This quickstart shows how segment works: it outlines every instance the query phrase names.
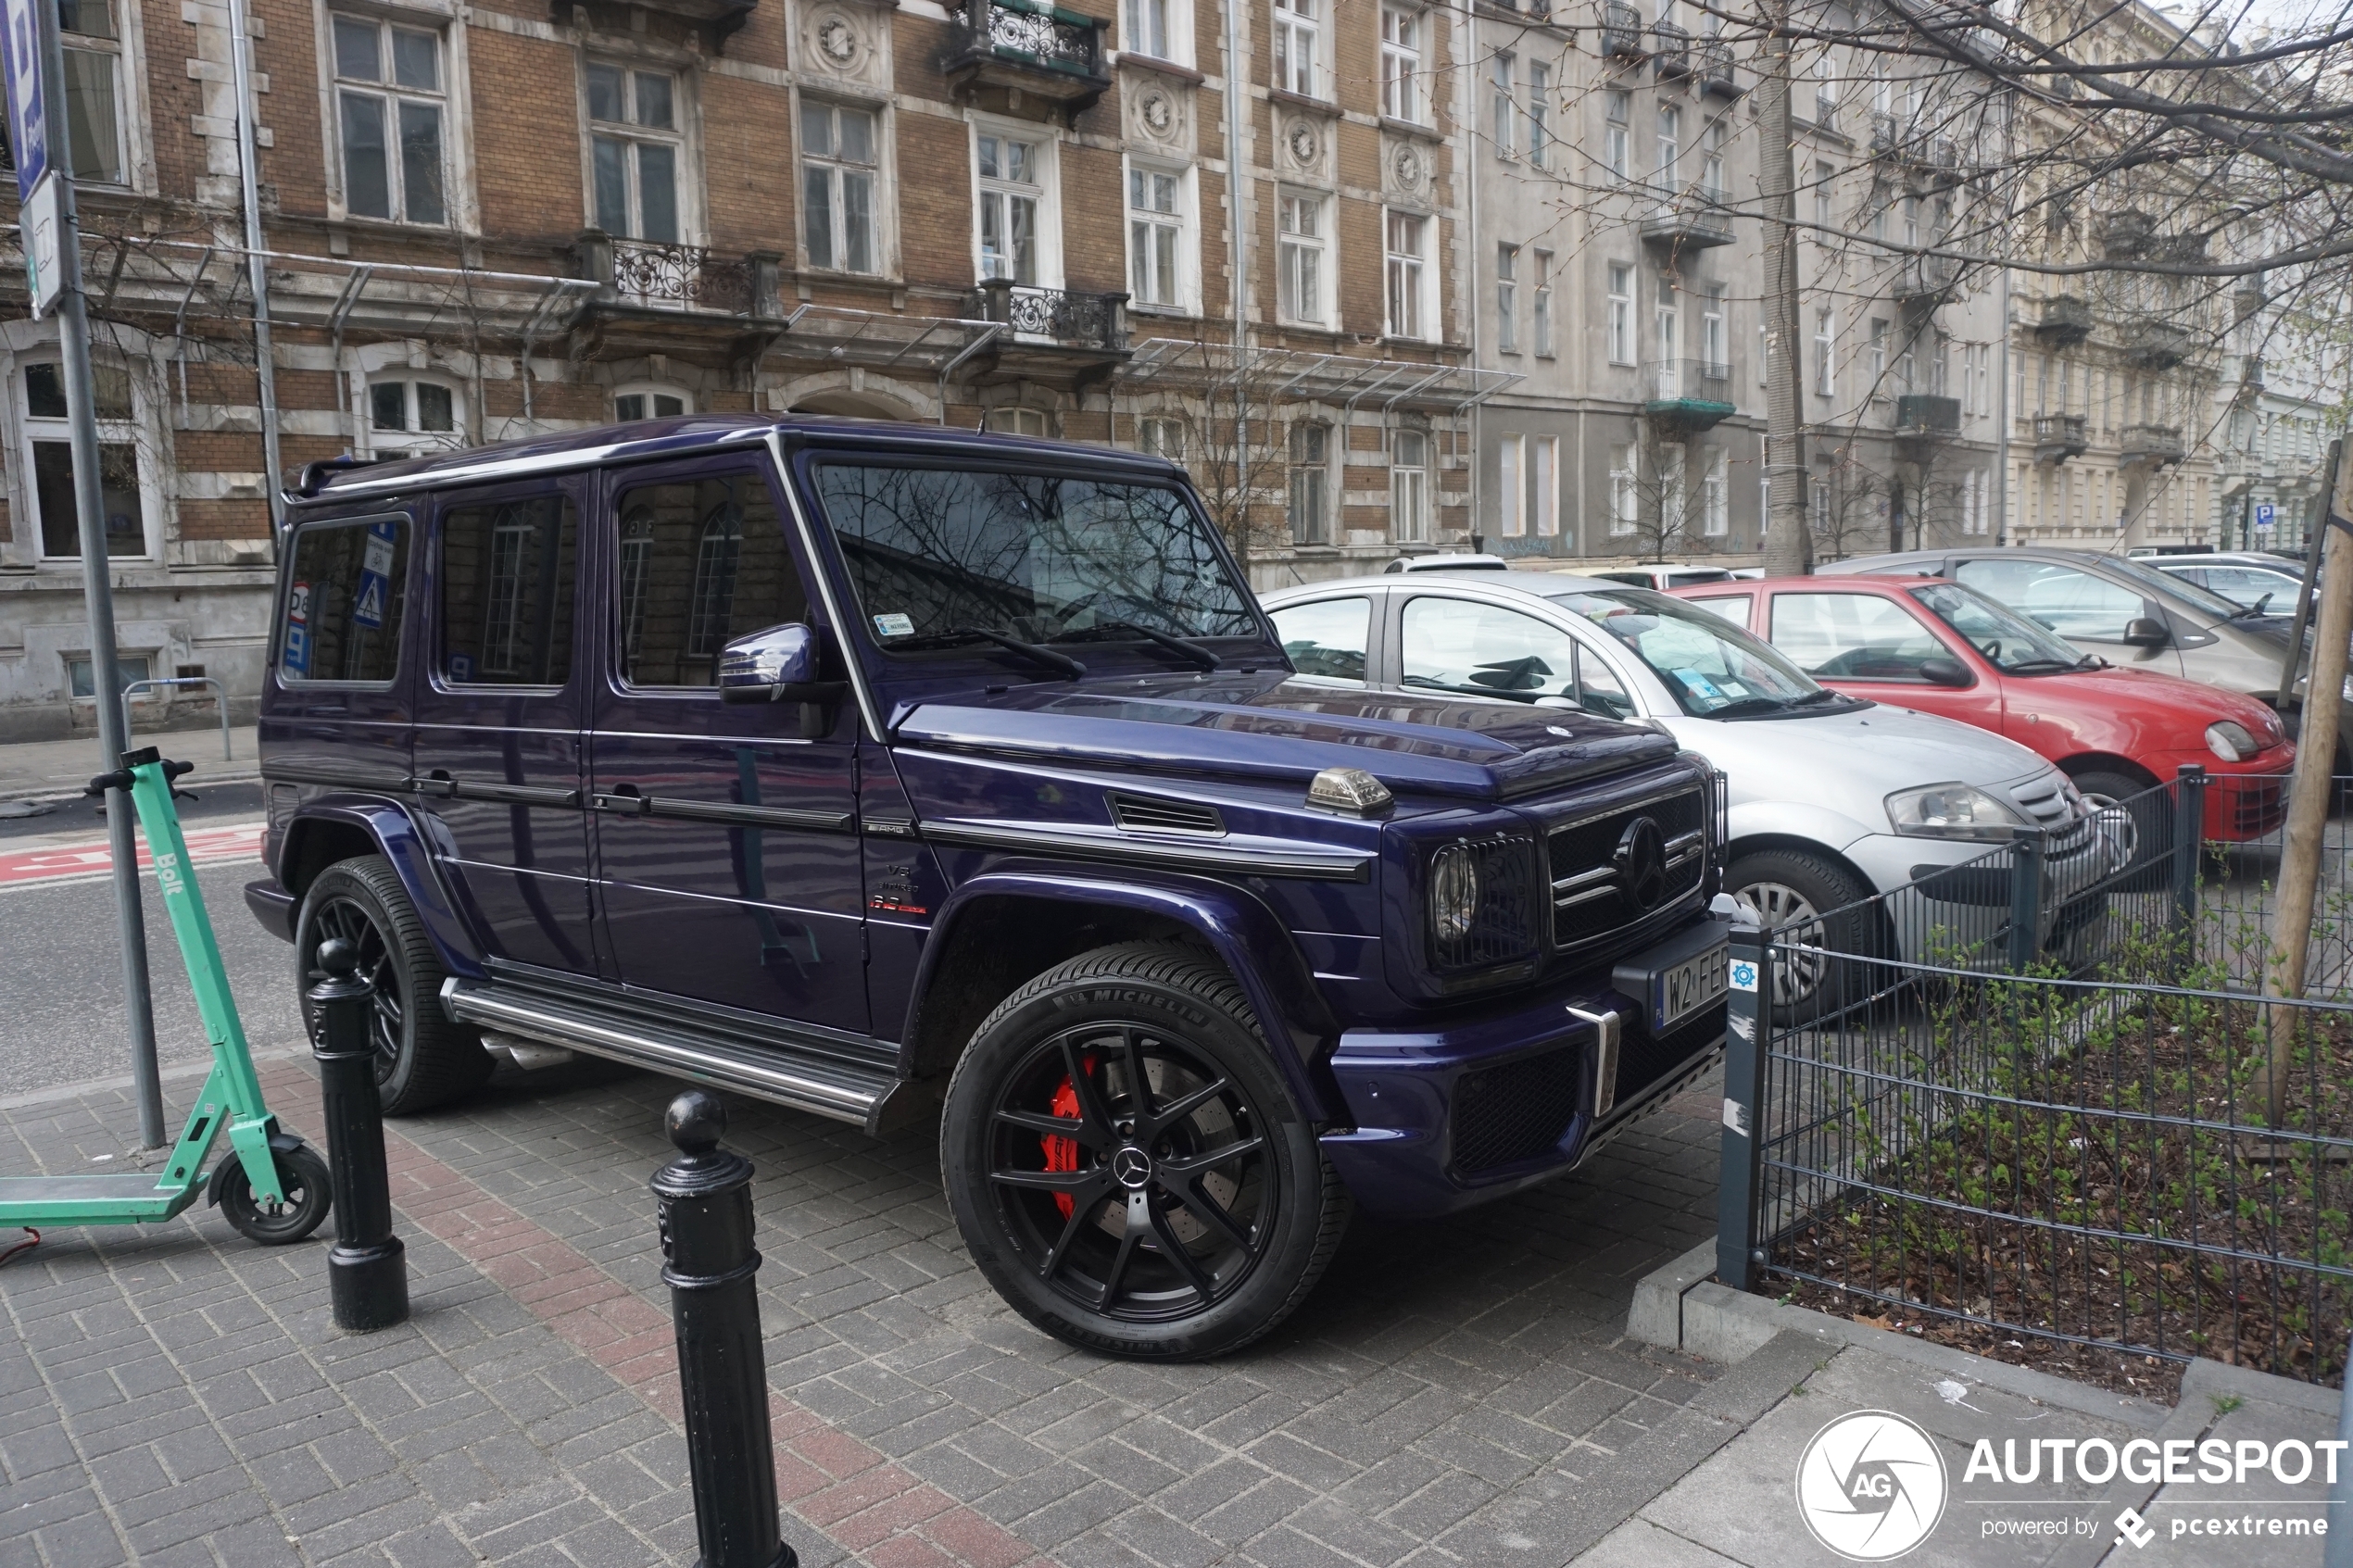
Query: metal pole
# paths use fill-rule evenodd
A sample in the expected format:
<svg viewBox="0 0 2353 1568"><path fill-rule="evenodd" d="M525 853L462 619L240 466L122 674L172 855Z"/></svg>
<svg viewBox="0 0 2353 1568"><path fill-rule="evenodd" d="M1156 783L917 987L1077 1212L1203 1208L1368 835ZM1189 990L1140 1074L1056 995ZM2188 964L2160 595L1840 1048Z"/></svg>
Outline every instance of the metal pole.
<svg viewBox="0 0 2353 1568"><path fill-rule="evenodd" d="M2281 998L2300 998L2304 989L2314 909L2334 782L2341 702L2353 633L2353 465L2340 460L2326 506L2317 626L2294 769L2271 948L2274 957L2266 977L2265 995ZM2295 1045L2298 1009L2271 1008L2267 1103L2269 1124L2277 1129L2284 1120L2286 1080Z"/></svg>
<svg viewBox="0 0 2353 1568"><path fill-rule="evenodd" d="M2009 406L2012 295L2012 273L2003 269L1999 319L2002 328L1995 405L1994 543L2003 546L2011 544L2008 505L2009 453L2012 414Z"/></svg>
<svg viewBox="0 0 2353 1568"><path fill-rule="evenodd" d="M253 300L253 322L265 471L263 492L270 517L273 558L281 518L281 491L283 484L263 232L258 199L258 157L253 121L251 25L246 0L227 0L232 35L232 74L249 286Z"/></svg>
<svg viewBox="0 0 2353 1568"><path fill-rule="evenodd" d="M410 1314L404 1245L393 1232L380 1097L376 1081L371 1035L373 986L358 973L358 946L343 937L322 943L317 960L328 976L307 992L319 1025L312 1054L320 1067L338 1241L328 1258L333 1318L339 1328L351 1333L371 1333L406 1321Z"/></svg>
<svg viewBox="0 0 2353 1568"><path fill-rule="evenodd" d="M1766 1255L1757 1243L1757 1199L1761 1175L1761 1120L1769 1047L1770 1000L1773 982L1767 932L1737 923L1730 934L1728 1032L1720 1155L1717 1275L1722 1282L1743 1291L1752 1289Z"/></svg>
<svg viewBox="0 0 2353 1568"><path fill-rule="evenodd" d="M2031 969L2040 953L2042 942L2041 918L2044 891L2044 842L2042 829L2021 830L2012 842L2011 909L2008 939L2008 963L2012 972L2023 974Z"/></svg>
<svg viewBox="0 0 2353 1568"><path fill-rule="evenodd" d="M717 1147L725 1128L725 1106L709 1091L687 1090L670 1103L664 1129L680 1154L656 1173L649 1183L659 1201L664 1282L671 1290L701 1568L797 1568L797 1556L781 1537L762 1338L754 1277L761 1261L755 1248L749 1160Z"/></svg>
<svg viewBox="0 0 2353 1568"><path fill-rule="evenodd" d="M2205 804L2209 779L2202 764L2188 764L2178 767L2175 784L2173 837L2173 932L2178 941L2193 939L2198 899L2204 834ZM2177 958L2183 962L2191 956L2186 945Z"/></svg>
<svg viewBox="0 0 2353 1568"><path fill-rule="evenodd" d="M118 662L86 306L82 286L75 185L64 163L69 155L61 47L54 5L34 6L47 135L58 193L60 293L57 305L90 646L93 688L105 774L116 774L129 742L121 705L122 684ZM105 807L143 1148L160 1148L168 1144L159 1082L134 830L135 810L126 784L108 791Z"/></svg>

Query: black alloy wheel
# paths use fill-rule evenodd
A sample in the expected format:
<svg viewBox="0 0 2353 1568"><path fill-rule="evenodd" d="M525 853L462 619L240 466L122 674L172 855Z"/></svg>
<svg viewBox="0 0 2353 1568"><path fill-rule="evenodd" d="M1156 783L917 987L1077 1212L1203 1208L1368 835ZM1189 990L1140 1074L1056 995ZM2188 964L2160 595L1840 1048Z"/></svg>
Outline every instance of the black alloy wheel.
<svg viewBox="0 0 2353 1568"><path fill-rule="evenodd" d="M326 939L340 937L356 944L359 976L372 985L370 1034L377 1085L385 1114L420 1112L460 1097L487 1078L493 1064L473 1030L451 1022L442 1010L438 991L447 974L392 863L379 855L336 861L321 872L307 889L296 922L296 972L306 1029L315 1040L319 1024L307 997L310 987L327 977L316 956Z"/></svg>
<svg viewBox="0 0 2353 1568"><path fill-rule="evenodd" d="M975 1259L1006 1299L1049 1333L1092 1348L1152 1359L1189 1359L1235 1349L1270 1330L1307 1295L1344 1228L1349 1202L1293 1102L1229 975L1206 955L1170 946L1140 944L1096 950L1038 977L1005 1001L980 1028L951 1082L942 1122L942 1160L952 1207Z"/></svg>

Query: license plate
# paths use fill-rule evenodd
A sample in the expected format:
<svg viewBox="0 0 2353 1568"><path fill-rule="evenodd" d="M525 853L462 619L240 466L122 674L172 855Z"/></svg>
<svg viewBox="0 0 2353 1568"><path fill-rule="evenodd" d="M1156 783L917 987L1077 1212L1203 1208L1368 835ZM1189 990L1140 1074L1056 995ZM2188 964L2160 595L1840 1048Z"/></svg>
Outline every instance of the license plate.
<svg viewBox="0 0 2353 1568"><path fill-rule="evenodd" d="M1620 993L1641 999L1648 1010L1649 1033L1655 1038L1687 1017L1722 1001L1729 992L1730 963L1725 924L1706 920L1652 949L1628 957L1615 967L1614 983Z"/></svg>

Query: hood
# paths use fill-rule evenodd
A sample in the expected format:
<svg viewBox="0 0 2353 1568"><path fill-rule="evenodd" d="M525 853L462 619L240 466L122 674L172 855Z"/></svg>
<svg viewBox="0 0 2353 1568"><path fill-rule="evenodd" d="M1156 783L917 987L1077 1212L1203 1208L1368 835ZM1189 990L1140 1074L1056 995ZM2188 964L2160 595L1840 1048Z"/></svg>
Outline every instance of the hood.
<svg viewBox="0 0 2353 1568"><path fill-rule="evenodd" d="M1680 718L1665 721L1681 741L1724 769L1732 799L1801 802L1841 809L1869 820L1883 820L1883 797L1899 790L1951 781L2003 789L2053 771L2049 761L2019 743L1953 720L1882 704L1863 709L1809 717L1751 721Z"/></svg>
<svg viewBox="0 0 2353 1568"><path fill-rule="evenodd" d="M2112 667L2103 670L2007 678L2007 697L2012 713L2023 709L2056 717L2076 715L2105 720L2125 718L2149 724L2152 737L2169 749L2194 750L2203 746L2206 727L2222 719L2238 722L2259 739L2276 734L2277 718L2266 705L2242 694L2158 671Z"/></svg>
<svg viewBox="0 0 2353 1568"><path fill-rule="evenodd" d="M900 744L1031 758L1071 766L1097 766L1302 785L1327 767L1353 767L1370 772L1400 797L1416 794L1489 801L1527 796L1585 778L1611 774L1670 759L1680 747L1670 735L1588 715L1585 711L1335 687L1274 672L1252 675L1147 678L1088 687L1040 683L999 692L951 694L917 702L892 727Z"/></svg>

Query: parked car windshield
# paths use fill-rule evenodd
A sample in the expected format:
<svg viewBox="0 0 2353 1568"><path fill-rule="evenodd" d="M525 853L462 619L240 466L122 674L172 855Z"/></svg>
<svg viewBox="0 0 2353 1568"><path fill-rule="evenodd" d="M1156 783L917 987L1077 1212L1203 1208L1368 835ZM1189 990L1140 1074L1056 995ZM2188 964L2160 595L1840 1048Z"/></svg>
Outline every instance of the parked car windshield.
<svg viewBox="0 0 2353 1568"><path fill-rule="evenodd" d="M1216 551L1209 526L1176 486L1035 473L833 461L816 468L816 492L839 543L868 625L886 653L981 644L987 633L1028 643L1138 640L1137 627L1180 638L1251 636L1262 632L1249 596Z"/></svg>
<svg viewBox="0 0 2353 1568"><path fill-rule="evenodd" d="M1630 650L1655 672L1687 715L1728 719L1759 717L1803 709L1806 711L1837 709L1855 703L1817 684L1769 645L1699 606L1647 589L1631 588L1552 593L1554 602L1580 615Z"/></svg>
<svg viewBox="0 0 2353 1568"><path fill-rule="evenodd" d="M1911 589L1911 596L1952 630L1969 641L1983 658L2006 673L2053 673L2083 667L2087 658L2045 629L1972 589L1955 583L1939 583Z"/></svg>

